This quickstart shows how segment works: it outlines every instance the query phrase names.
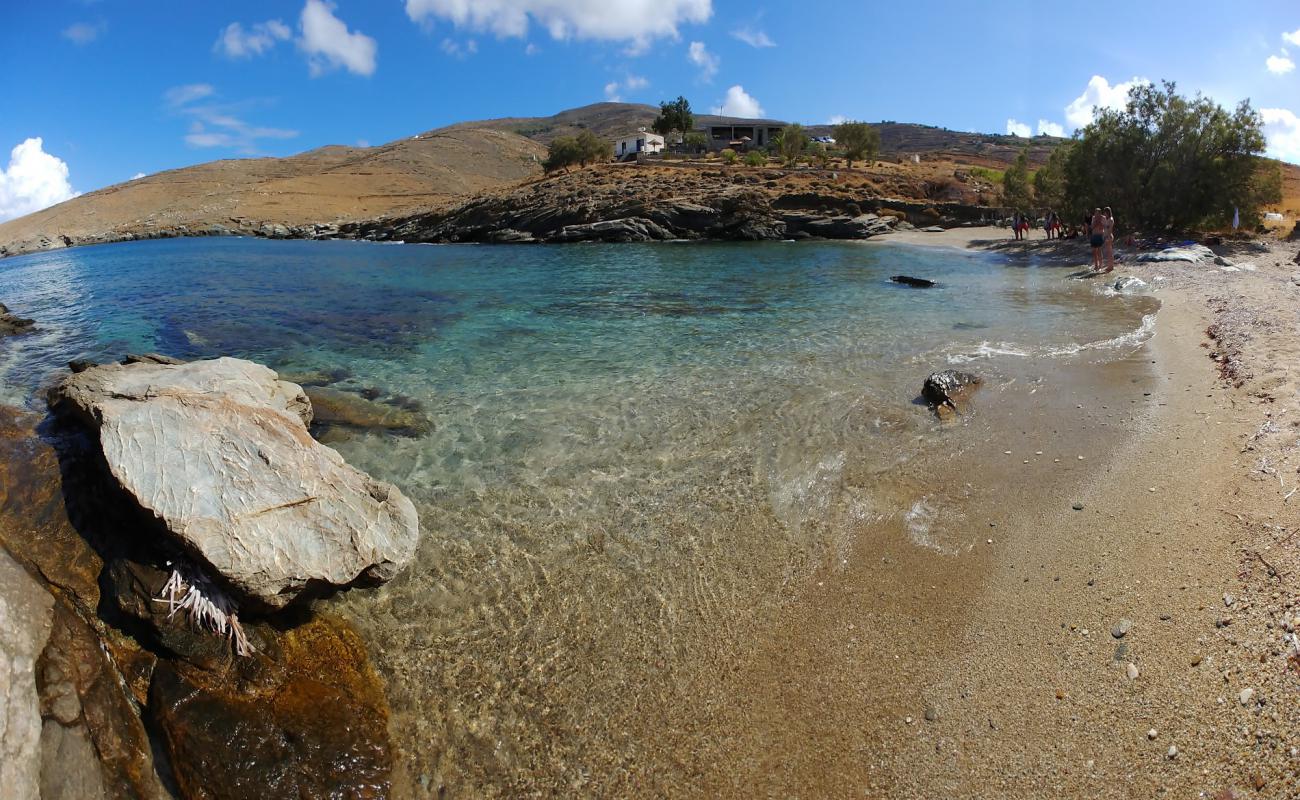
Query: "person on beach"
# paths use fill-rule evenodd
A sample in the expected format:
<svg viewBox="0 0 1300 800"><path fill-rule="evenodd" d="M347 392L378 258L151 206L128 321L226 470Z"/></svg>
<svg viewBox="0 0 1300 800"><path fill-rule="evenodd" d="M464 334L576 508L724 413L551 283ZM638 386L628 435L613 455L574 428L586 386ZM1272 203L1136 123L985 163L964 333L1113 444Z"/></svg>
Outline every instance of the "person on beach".
<svg viewBox="0 0 1300 800"><path fill-rule="evenodd" d="M1099 206L1094 211L1087 223L1087 228L1090 232L1090 245L1092 249L1093 265L1092 270L1099 273L1102 269L1102 255L1105 242L1106 223L1102 210Z"/></svg>
<svg viewBox="0 0 1300 800"><path fill-rule="evenodd" d="M1021 239L1021 216L1018 210L1013 213L1011 221L1012 223L1014 239L1018 241Z"/></svg>
<svg viewBox="0 0 1300 800"><path fill-rule="evenodd" d="M1105 228L1105 242L1104 246L1105 254L1105 258L1107 266L1105 270L1106 273L1112 272L1114 268L1114 257L1115 221L1112 208L1108 206L1104 208L1104 215L1106 219Z"/></svg>

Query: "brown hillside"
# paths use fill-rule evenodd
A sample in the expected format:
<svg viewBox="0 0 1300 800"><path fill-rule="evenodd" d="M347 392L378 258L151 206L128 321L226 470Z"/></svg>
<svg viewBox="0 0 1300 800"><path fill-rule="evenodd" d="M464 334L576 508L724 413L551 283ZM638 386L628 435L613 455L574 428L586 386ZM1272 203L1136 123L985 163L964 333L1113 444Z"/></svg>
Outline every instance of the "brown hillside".
<svg viewBox="0 0 1300 800"><path fill-rule="evenodd" d="M0 224L0 254L99 241L189 232L200 233L273 225L294 226L332 224L422 208L435 208L474 193L517 182L540 172L539 160L545 157L545 148L532 140L500 131L461 128L434 132L370 148L328 146L286 158L222 160L168 171L92 192L28 216Z"/></svg>

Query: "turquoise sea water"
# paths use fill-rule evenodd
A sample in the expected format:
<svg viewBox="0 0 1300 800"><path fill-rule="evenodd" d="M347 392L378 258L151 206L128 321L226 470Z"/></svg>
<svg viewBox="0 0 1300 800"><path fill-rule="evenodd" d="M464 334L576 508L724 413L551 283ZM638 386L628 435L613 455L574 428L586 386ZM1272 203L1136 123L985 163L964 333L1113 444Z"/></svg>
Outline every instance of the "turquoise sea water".
<svg viewBox="0 0 1300 800"><path fill-rule="evenodd" d="M57 378L70 358L108 360L150 350L191 359L227 355L252 358L289 374L336 370L336 385L426 415L432 430L418 437L359 431L330 439L351 463L399 485L420 508L424 538L416 564L384 589L329 601L366 631L394 704L394 731L408 788L509 786L521 793L573 786L597 751L607 771L626 768L637 749L618 739L691 693L690 664L716 649L743 648L743 628L818 564L843 554L867 521L915 516L914 500L884 489L903 466L978 430L978 413L955 429L942 427L915 400L927 372L954 365L980 372L991 385L1025 385L1072 364L1122 358L1150 335L1151 297L1106 295L1061 268L1010 263L993 255L872 243L441 246L200 239L132 243L55 252L0 261L0 300L39 323L38 333L0 342L0 401L39 407L37 388ZM936 289L916 290L886 280L899 273L939 280Z"/></svg>

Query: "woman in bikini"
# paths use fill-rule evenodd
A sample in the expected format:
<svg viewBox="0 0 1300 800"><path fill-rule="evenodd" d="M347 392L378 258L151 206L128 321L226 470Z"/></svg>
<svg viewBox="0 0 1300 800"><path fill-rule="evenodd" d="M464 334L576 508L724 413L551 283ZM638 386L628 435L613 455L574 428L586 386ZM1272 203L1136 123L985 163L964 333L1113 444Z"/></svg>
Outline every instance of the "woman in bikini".
<svg viewBox="0 0 1300 800"><path fill-rule="evenodd" d="M1090 245L1092 249L1093 263L1092 271L1102 271L1102 253L1105 242L1106 223L1101 208L1095 208L1088 225L1090 233Z"/></svg>
<svg viewBox="0 0 1300 800"><path fill-rule="evenodd" d="M1115 229L1115 221L1112 209L1109 206L1104 208L1105 223L1104 228L1105 243L1104 244L1105 258L1107 266L1105 270L1106 273L1112 272L1114 268L1114 251Z"/></svg>

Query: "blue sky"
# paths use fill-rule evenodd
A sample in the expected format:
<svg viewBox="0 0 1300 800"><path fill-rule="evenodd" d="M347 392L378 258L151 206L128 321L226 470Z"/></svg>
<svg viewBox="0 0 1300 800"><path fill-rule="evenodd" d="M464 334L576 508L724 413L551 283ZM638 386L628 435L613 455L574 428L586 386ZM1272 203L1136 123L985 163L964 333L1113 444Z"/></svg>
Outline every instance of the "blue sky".
<svg viewBox="0 0 1300 800"><path fill-rule="evenodd" d="M683 93L698 111L724 110L816 123L843 117L907 121L989 132L1073 131L1095 102L1116 102L1131 79L1174 79L1185 92L1202 91L1227 105L1247 96L1267 114L1271 152L1300 164L1300 4L1292 2L1094 2L1087 5L1109 25L1085 23L1081 5L1021 4L1014 12L969 2L890 3L807 0L796 4L713 0L362 0L200 3L153 0L1 0L0 73L7 77L0 101L0 218L136 176L218 158L290 154L326 144L378 144L459 120L544 114L609 98L651 103Z"/></svg>

